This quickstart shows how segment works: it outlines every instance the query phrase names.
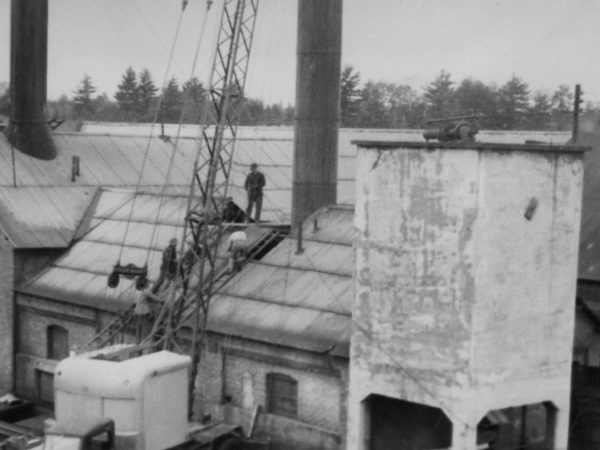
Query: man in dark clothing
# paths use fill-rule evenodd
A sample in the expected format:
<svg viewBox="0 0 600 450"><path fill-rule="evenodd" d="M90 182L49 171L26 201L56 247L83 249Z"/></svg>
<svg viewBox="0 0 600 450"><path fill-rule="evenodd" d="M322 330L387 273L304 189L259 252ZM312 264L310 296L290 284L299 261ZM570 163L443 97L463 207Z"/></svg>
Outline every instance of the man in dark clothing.
<svg viewBox="0 0 600 450"><path fill-rule="evenodd" d="M152 289L153 294L157 293L164 282L167 281L167 284L165 288L169 286L176 276L178 263L177 252L176 245L177 247L177 239L173 237L163 252L159 278Z"/></svg>
<svg viewBox="0 0 600 450"><path fill-rule="evenodd" d="M239 207L235 203L231 198L227 198L226 201L225 206L222 213L222 218L223 222L230 223L244 223L244 211Z"/></svg>
<svg viewBox="0 0 600 450"><path fill-rule="evenodd" d="M255 222L260 222L260 215L262 206L263 194L262 190L265 185L265 178L263 174L258 171L258 167L256 163L254 163L250 166L251 170L247 177L244 186L248 195L248 205L246 211L247 220L250 221L253 205L255 205Z"/></svg>

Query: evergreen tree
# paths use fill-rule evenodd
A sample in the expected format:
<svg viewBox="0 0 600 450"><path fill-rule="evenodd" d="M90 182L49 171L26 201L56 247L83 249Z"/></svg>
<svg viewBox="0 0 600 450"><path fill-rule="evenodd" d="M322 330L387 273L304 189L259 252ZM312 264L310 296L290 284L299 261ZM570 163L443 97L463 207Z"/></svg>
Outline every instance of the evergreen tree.
<svg viewBox="0 0 600 450"><path fill-rule="evenodd" d="M241 125L256 125L260 123L264 114L264 110L265 108L264 104L261 100L248 98L244 98L243 103L240 107L239 120Z"/></svg>
<svg viewBox="0 0 600 450"><path fill-rule="evenodd" d="M139 80L137 84L137 99L136 97L137 106L136 111L142 120L152 120L154 115L153 107L155 104L158 88L154 85L150 72L145 68L139 75Z"/></svg>
<svg viewBox="0 0 600 450"><path fill-rule="evenodd" d="M139 102L138 97L139 93L136 73L130 66L123 75L122 80L118 87L117 93L115 95L118 106L121 111L121 120L133 120L137 119L137 111Z"/></svg>
<svg viewBox="0 0 600 450"><path fill-rule="evenodd" d="M81 119L87 119L95 112L92 96L97 90L93 83L91 77L86 73L75 91L73 91L73 110L77 117Z"/></svg>
<svg viewBox="0 0 600 450"><path fill-rule="evenodd" d="M418 97L415 91L410 86L404 85L398 85L394 83L386 83L380 86L384 89L384 99L386 99L386 106L389 110L388 116L389 120L388 126L392 128L407 128L419 125L420 117L414 117L414 107L418 101Z"/></svg>
<svg viewBox="0 0 600 450"><path fill-rule="evenodd" d="M264 115L264 122L268 125L278 125L282 124L283 120L282 121L283 115L283 108L281 104L273 104L269 105L265 108Z"/></svg>
<svg viewBox="0 0 600 450"><path fill-rule="evenodd" d="M291 105L289 104L283 109L282 114L282 124L289 125L293 125L295 120L295 108Z"/></svg>
<svg viewBox="0 0 600 450"><path fill-rule="evenodd" d="M498 103L500 115L502 122L502 128L511 130L516 129L523 129L526 124L526 116L529 104L529 86L518 77L514 76L499 90L499 96Z"/></svg>
<svg viewBox="0 0 600 450"><path fill-rule="evenodd" d="M486 85L480 81L469 79L464 79L456 89L454 94L455 110L453 115L484 114L480 122L480 127L491 128L498 128L498 95L495 89Z"/></svg>
<svg viewBox="0 0 600 450"><path fill-rule="evenodd" d="M563 113L565 112L569 112L572 110L574 95L570 90L570 86L563 84L558 87L558 88L553 94L551 99L553 107L559 112Z"/></svg>
<svg viewBox="0 0 600 450"><path fill-rule="evenodd" d="M106 93L102 93L93 100L94 112L93 119L100 121L117 121L119 116L119 107L115 102L111 101L109 97Z"/></svg>
<svg viewBox="0 0 600 450"><path fill-rule="evenodd" d="M353 66L349 65L346 65L343 70L341 76L340 109L340 116L341 126L346 127L351 127L356 125L360 104L360 91L359 87L360 81L360 74L354 70Z"/></svg>
<svg viewBox="0 0 600 450"><path fill-rule="evenodd" d="M163 95L161 113L161 120L166 123L179 123L182 109L182 95L177 81L175 77L172 77L163 91Z"/></svg>
<svg viewBox="0 0 600 450"><path fill-rule="evenodd" d="M428 118L432 119L453 116L454 109L453 100L454 90L453 86L454 82L450 80L450 74L442 70L435 80L428 85L425 89L424 99L428 107Z"/></svg>
<svg viewBox="0 0 600 450"><path fill-rule="evenodd" d="M183 97L188 100L185 105L184 118L184 122L189 123L200 123L202 120L202 112L204 101L205 90L201 82L195 76L193 78L185 82L182 87Z"/></svg>
<svg viewBox="0 0 600 450"><path fill-rule="evenodd" d="M389 110L386 106L384 93L385 87L383 82L376 82L369 80L363 87L361 91L361 96L360 108L358 118L358 123L361 127L374 128L384 128L389 126Z"/></svg>
<svg viewBox="0 0 600 450"><path fill-rule="evenodd" d="M572 123L572 115L574 95L571 91L569 85L561 84L553 94L551 99L553 108L552 115L552 128L558 130L567 130L571 129Z"/></svg>
<svg viewBox="0 0 600 450"><path fill-rule="evenodd" d="M536 130L544 130L549 129L551 120L552 102L549 96L537 90L533 97L533 104L529 111L529 118L528 122L529 128Z"/></svg>
<svg viewBox="0 0 600 450"><path fill-rule="evenodd" d="M74 102L65 95L63 93L58 100L54 100L48 101L46 106L49 118L56 118L62 120L73 120L79 118L74 112Z"/></svg>

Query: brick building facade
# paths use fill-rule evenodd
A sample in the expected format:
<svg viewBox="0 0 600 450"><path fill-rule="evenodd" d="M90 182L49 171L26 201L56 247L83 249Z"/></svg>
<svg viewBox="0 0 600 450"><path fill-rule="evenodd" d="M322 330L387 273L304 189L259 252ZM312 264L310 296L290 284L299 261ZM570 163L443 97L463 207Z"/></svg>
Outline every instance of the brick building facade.
<svg viewBox="0 0 600 450"><path fill-rule="evenodd" d="M259 404L262 409L256 433L271 438L275 448L338 449L345 436L349 336L352 253L351 241L353 208L333 207L319 211L308 221L302 251L296 255L297 241L287 238L280 242L259 260L249 262L212 300L208 335L202 355L195 398L197 418L206 415L247 426L250 414ZM152 194L138 195L137 202L144 207L136 209L130 218L128 208L114 208L125 203L131 194L102 189L90 215L90 229L64 254L18 287L16 294L16 394L43 402L51 401L52 374L58 360L70 352L79 353L93 349L90 343L118 314L132 304L137 294L133 282L122 280L117 290L106 287L107 277L122 248L121 261L141 265L147 260L150 279L158 275L163 243L180 231L187 198L173 194L169 195L169 210L160 215L156 242L148 252L139 250L149 232L146 218L154 216L161 207L160 196ZM258 244L266 231L252 227L246 229L250 241ZM129 218L129 236L122 238L123 220ZM126 336L125 341L133 342L133 336Z"/></svg>

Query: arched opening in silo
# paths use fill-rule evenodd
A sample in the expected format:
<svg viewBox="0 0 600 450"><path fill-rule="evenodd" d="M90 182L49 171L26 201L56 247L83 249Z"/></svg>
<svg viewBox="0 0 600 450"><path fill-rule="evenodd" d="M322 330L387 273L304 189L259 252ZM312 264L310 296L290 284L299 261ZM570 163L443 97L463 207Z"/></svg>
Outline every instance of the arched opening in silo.
<svg viewBox="0 0 600 450"><path fill-rule="evenodd" d="M450 420L441 409L421 404L373 394L366 398L363 403L364 419L364 435L365 449L374 450L405 449L410 450L415 449L426 450L448 448L452 445L452 424Z"/></svg>
<svg viewBox="0 0 600 450"><path fill-rule="evenodd" d="M479 445L487 444L486 448L492 450L515 448L526 450L546 450L554 448L554 429L556 417L556 409L551 402L538 403L516 406L489 411L478 424L477 433L477 441Z"/></svg>

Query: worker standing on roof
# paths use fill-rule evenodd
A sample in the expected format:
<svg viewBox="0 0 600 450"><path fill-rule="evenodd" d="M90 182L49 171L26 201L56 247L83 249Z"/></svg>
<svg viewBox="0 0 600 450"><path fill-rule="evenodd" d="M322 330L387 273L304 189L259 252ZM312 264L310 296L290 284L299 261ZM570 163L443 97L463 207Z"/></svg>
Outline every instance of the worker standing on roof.
<svg viewBox="0 0 600 450"><path fill-rule="evenodd" d="M246 211L247 221L251 220L252 207L255 206L255 222L259 222L261 212L263 196L263 188L266 184L264 175L258 170L258 166L256 163L252 163L250 167L251 171L247 176L244 186L248 196L248 203Z"/></svg>
<svg viewBox="0 0 600 450"><path fill-rule="evenodd" d="M247 256L248 246L247 234L243 231L234 231L229 238L227 247L229 254L229 262L228 269L229 273L233 273L236 270L240 271L241 265L241 260Z"/></svg>
<svg viewBox="0 0 600 450"><path fill-rule="evenodd" d="M177 255L177 238L172 238L162 254L162 261L160 269L160 274L152 290L153 295L157 293L165 281L167 281L165 288L168 287L175 278L177 271L178 260Z"/></svg>

